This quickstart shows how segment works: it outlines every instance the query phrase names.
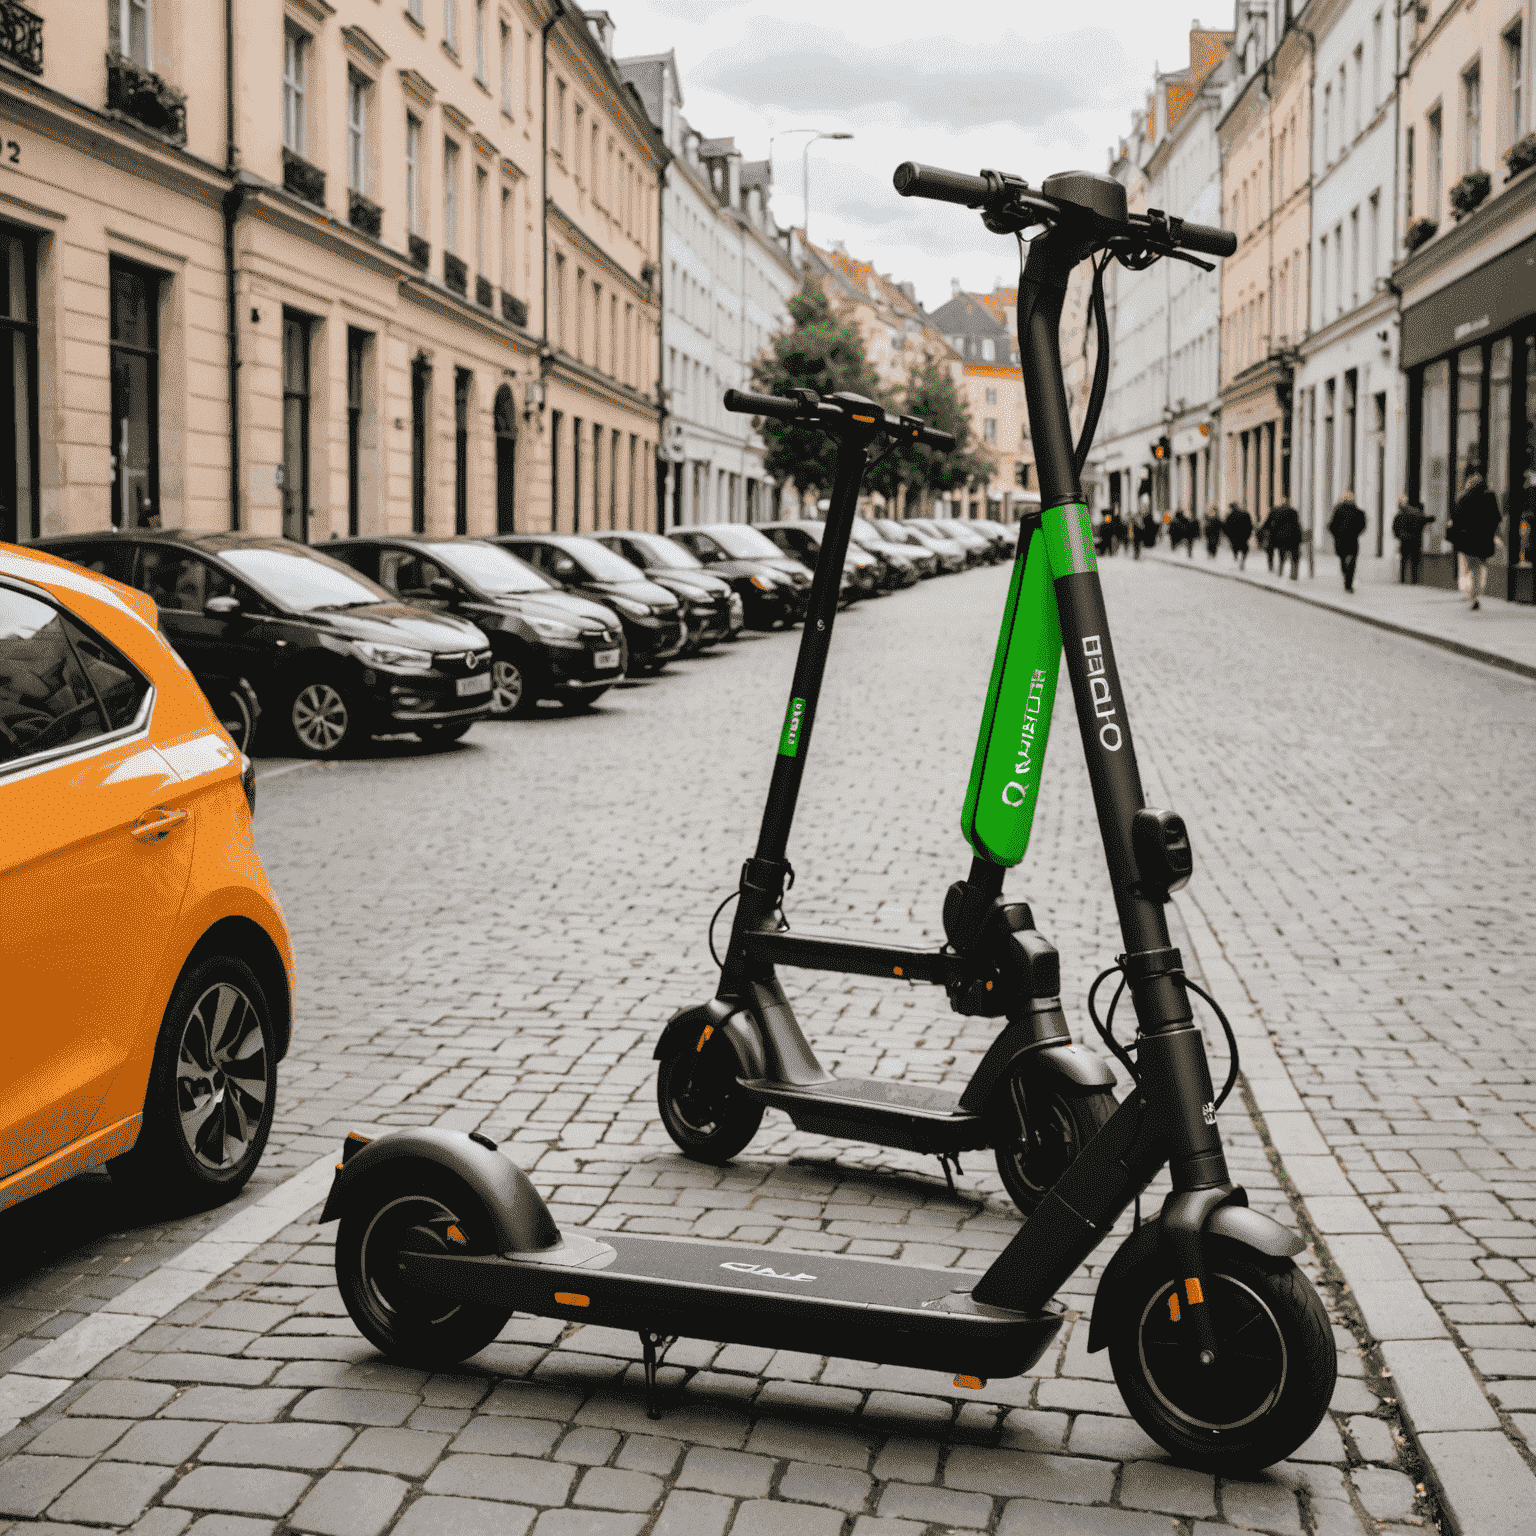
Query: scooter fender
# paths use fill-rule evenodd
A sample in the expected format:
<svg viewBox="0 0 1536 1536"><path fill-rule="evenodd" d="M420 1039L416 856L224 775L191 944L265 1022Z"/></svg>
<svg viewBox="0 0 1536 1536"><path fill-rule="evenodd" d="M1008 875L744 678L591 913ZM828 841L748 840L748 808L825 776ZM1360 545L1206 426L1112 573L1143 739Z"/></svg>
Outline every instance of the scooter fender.
<svg viewBox="0 0 1536 1536"><path fill-rule="evenodd" d="M492 1223L497 1253L532 1252L557 1246L561 1235L543 1200L526 1175L503 1154L461 1132L423 1126L390 1131L370 1141L344 1159L337 1169L320 1221L324 1223L347 1216L360 1183L376 1172L393 1168L403 1176L411 1164L429 1163L450 1170L482 1200Z"/></svg>
<svg viewBox="0 0 1536 1536"><path fill-rule="evenodd" d="M1038 1026L1033 1018L1009 1023L993 1042L962 1095L961 1108L974 1113L986 1112L997 1088L1016 1062L1027 1055L1031 1074L1053 1075L1079 1091L1113 1088L1117 1080L1114 1073L1100 1057L1067 1039L1047 1044L1040 1043Z"/></svg>
<svg viewBox="0 0 1536 1536"><path fill-rule="evenodd" d="M768 1076L767 1057L760 1030L750 1014L717 997L705 1003L680 1010L672 1016L654 1048L653 1059L662 1060L686 1050L700 1050L721 1040L733 1050L737 1063L737 1075L744 1079L761 1079Z"/></svg>
<svg viewBox="0 0 1536 1536"><path fill-rule="evenodd" d="M1100 1278L1091 1319L1087 1349L1090 1354L1106 1348L1112 1321L1134 1302L1129 1293L1130 1278L1165 1243L1161 1217L1145 1221L1115 1252ZM1240 1244L1275 1264L1292 1257L1306 1247L1301 1238L1271 1218L1237 1203L1221 1204L1207 1216L1201 1235L1217 1235ZM1237 1198L1246 1199L1241 1191L1236 1191Z"/></svg>

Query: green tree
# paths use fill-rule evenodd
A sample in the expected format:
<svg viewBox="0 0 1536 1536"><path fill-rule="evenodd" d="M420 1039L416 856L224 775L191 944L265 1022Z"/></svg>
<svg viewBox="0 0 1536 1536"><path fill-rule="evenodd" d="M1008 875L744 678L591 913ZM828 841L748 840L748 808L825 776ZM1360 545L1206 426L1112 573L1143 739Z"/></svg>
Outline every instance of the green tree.
<svg viewBox="0 0 1536 1536"><path fill-rule="evenodd" d="M992 478L995 466L987 452L972 449L972 430L967 403L957 389L947 363L929 357L912 370L902 399L903 412L921 418L929 426L952 434L956 442L955 449L945 454L917 443L903 444L873 468L865 483L894 503L899 485L906 485L909 497L915 492L925 501L929 495L951 492L973 484L984 484Z"/></svg>
<svg viewBox="0 0 1536 1536"><path fill-rule="evenodd" d="M793 327L773 340L770 351L753 367L753 389L766 394L786 394L793 388L810 388L823 397L846 390L887 405L856 328L837 317L821 288L809 281L788 305ZM764 462L767 473L781 482L792 481L799 489L819 496L830 489L835 475L836 443L828 434L772 419L762 419L758 427L767 447Z"/></svg>

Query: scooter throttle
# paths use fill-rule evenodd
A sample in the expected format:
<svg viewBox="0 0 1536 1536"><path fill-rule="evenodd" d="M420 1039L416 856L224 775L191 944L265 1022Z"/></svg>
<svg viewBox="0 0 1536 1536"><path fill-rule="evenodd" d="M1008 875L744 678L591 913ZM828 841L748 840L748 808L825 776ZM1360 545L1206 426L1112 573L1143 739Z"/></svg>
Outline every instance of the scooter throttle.
<svg viewBox="0 0 1536 1536"><path fill-rule="evenodd" d="M995 184L987 178L920 164L908 161L898 166L893 176L893 185L900 195L949 202L972 208L983 206L995 193Z"/></svg>
<svg viewBox="0 0 1536 1536"><path fill-rule="evenodd" d="M1229 257L1236 251L1238 241L1235 233L1221 228L1182 222L1179 233L1178 245L1182 249L1220 257Z"/></svg>
<svg viewBox="0 0 1536 1536"><path fill-rule="evenodd" d="M737 390L733 388L725 392L723 403L727 411L771 417L787 421L795 419L803 413L803 406L799 400L778 396L772 396Z"/></svg>

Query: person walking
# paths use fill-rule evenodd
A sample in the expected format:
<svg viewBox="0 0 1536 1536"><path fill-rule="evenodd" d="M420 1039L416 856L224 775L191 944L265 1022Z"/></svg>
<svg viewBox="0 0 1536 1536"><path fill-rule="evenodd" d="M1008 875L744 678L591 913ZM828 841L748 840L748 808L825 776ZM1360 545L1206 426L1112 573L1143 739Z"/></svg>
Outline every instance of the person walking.
<svg viewBox="0 0 1536 1536"><path fill-rule="evenodd" d="M1248 551L1253 529L1253 521L1246 509L1233 500L1223 526L1239 569L1245 569Z"/></svg>
<svg viewBox="0 0 1536 1536"><path fill-rule="evenodd" d="M1473 467L1466 476L1463 494L1455 505L1447 530L1447 537L1464 562L1470 579L1471 610L1478 611L1486 580L1486 564L1502 541L1497 534L1502 517L1497 497L1487 486L1480 469Z"/></svg>
<svg viewBox="0 0 1536 1536"><path fill-rule="evenodd" d="M1329 529L1334 541L1335 551L1339 557L1345 592L1352 593L1359 552L1359 537L1368 524L1365 514L1357 505L1353 491L1345 488L1331 515Z"/></svg>
<svg viewBox="0 0 1536 1536"><path fill-rule="evenodd" d="M1204 538L1209 558L1213 559L1217 556L1223 531L1223 522L1214 504L1209 507L1203 526Z"/></svg>
<svg viewBox="0 0 1536 1536"><path fill-rule="evenodd" d="M1302 530L1298 512L1285 500L1272 509L1265 526L1269 531L1269 549L1278 559L1280 576L1284 578L1286 561L1290 561L1292 581L1297 579L1299 551L1302 541Z"/></svg>
<svg viewBox="0 0 1536 1536"><path fill-rule="evenodd" d="M1422 544L1425 527L1435 519L1424 512L1423 508L1410 502L1406 494L1398 497L1398 508L1391 530L1399 545L1400 565L1399 584L1419 584L1423 549Z"/></svg>
<svg viewBox="0 0 1536 1536"><path fill-rule="evenodd" d="M1273 508L1270 515L1265 517L1257 526L1255 532L1255 543L1265 552L1267 561L1267 568L1270 573L1274 572L1275 552L1274 547L1271 541L1271 524Z"/></svg>

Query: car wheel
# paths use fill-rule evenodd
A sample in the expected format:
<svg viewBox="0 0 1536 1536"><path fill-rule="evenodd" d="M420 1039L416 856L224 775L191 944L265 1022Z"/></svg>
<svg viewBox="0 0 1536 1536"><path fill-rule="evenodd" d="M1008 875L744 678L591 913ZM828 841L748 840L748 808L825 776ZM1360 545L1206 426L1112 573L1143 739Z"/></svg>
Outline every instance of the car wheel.
<svg viewBox="0 0 1536 1536"><path fill-rule="evenodd" d="M269 1005L258 979L243 959L217 954L194 962L177 982L164 1016L145 1099L142 1128L133 1150L109 1163L114 1179L137 1193L166 1194L178 1203L221 1204L243 1189L258 1164L273 1121L277 1078L276 1040Z"/></svg>
<svg viewBox="0 0 1536 1536"><path fill-rule="evenodd" d="M526 659L520 656L509 656L493 660L491 671L492 680L491 713L493 718L520 718L528 716L536 709L539 699Z"/></svg>
<svg viewBox="0 0 1536 1536"><path fill-rule="evenodd" d="M305 755L322 758L340 757L358 733L348 699L338 684L331 680L319 679L304 683L293 696L288 711L288 724L299 751Z"/></svg>

